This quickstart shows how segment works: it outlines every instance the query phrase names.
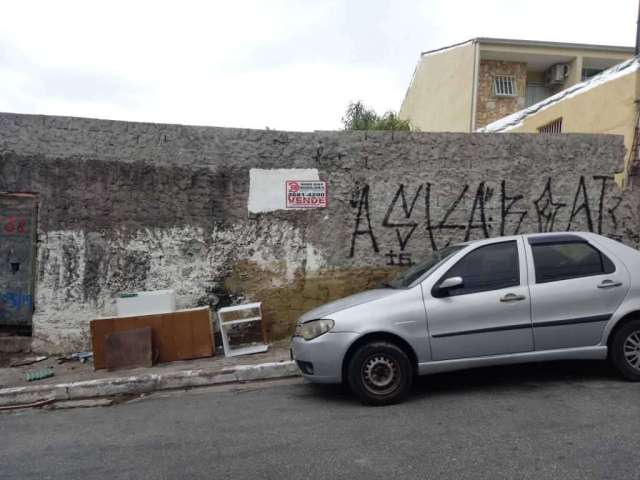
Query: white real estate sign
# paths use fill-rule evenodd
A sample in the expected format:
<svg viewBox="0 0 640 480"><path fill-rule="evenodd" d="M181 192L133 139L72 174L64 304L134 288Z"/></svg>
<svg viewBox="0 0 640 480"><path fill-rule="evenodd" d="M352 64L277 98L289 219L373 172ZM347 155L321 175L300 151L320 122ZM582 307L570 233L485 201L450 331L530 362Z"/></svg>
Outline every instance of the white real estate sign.
<svg viewBox="0 0 640 480"><path fill-rule="evenodd" d="M290 180L286 180L286 209L327 208L327 187L326 182L322 181Z"/></svg>

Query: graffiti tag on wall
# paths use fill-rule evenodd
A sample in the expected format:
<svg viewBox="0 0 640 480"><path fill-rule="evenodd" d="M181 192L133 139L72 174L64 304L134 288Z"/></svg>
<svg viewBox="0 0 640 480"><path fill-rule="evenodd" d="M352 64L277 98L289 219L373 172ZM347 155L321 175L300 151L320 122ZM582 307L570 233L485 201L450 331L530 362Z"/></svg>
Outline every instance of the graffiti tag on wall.
<svg viewBox="0 0 640 480"><path fill-rule="evenodd" d="M19 311L24 308L33 309L33 298L31 294L22 292L8 292L0 292L0 311L5 310Z"/></svg>
<svg viewBox="0 0 640 480"><path fill-rule="evenodd" d="M28 223L28 219L24 217L19 217L11 215L0 215L0 233L8 235L28 235L28 231L27 227Z"/></svg>
<svg viewBox="0 0 640 480"><path fill-rule="evenodd" d="M387 266L408 266L414 263L410 246L417 235L426 235L426 246L423 240L418 247L421 252L427 249L436 251L450 244L474 239L525 233L567 230L586 230L622 240L624 235L634 235L629 231L621 232L622 226L616 214L623 198L615 193L615 184L612 176L596 175L591 177L580 176L571 192L554 190L553 180L548 178L539 192L526 199L523 194L511 191L507 181L503 179L498 185L483 181L476 184L462 184L453 196L436 199L434 184L426 183L411 187L401 183L385 209L384 217L377 223L372 219L371 186L367 184L359 186L352 194L351 205L355 213L349 256L354 257L359 249L369 249L375 253L385 255ZM392 231L394 240L383 245L380 237L389 238L387 231Z"/></svg>

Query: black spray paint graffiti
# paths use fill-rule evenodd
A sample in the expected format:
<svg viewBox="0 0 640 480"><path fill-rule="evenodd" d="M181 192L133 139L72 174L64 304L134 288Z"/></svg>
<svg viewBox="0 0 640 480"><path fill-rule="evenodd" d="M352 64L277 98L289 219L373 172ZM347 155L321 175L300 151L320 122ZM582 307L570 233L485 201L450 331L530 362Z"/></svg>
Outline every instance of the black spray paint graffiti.
<svg viewBox="0 0 640 480"><path fill-rule="evenodd" d="M415 233L425 230L431 250L436 251L448 245L453 241L466 241L472 238L520 234L525 223L528 227L527 231L544 232L558 230L569 230L577 226L602 234L604 220L607 215L613 230L607 234L615 238L618 227L618 220L615 213L622 201L622 196L607 196L608 188L613 185L611 176L598 175L591 178L599 184L596 219L590 202L587 181L584 176L579 177L572 203L561 202L554 193L552 178L547 179L543 191L528 206L523 194L510 192L506 181L502 179L497 196L493 187L482 181L474 189L468 184L464 184L457 195L448 203L437 208L434 201L432 184L428 183L412 188L400 183L387 209L380 226L384 229L392 229L395 234L396 244L384 255L389 266L407 266L413 264L412 253L406 250ZM353 193L351 204L356 211L355 222L351 243L350 256L354 257L357 245L364 245L358 240L366 236L373 252L380 253L380 245L373 226L370 210L370 186L365 184ZM434 210L440 210L441 216L434 215ZM533 206L533 213L528 209Z"/></svg>
<svg viewBox="0 0 640 480"><path fill-rule="evenodd" d="M410 205L408 204L404 186L405 185L401 184L386 212L384 219L382 223L383 227L395 229L396 236L400 249L400 253L396 253L393 249L384 255L388 258L388 265L408 266L412 265L411 255L404 251L412 235L418 226L418 222L410 220L417 201L423 189L423 185L420 185L414 195ZM392 214L395 209L399 199L401 199L402 212L406 221L400 222L394 222L390 221Z"/></svg>
<svg viewBox="0 0 640 480"><path fill-rule="evenodd" d="M544 232L553 231L555 227L556 218L561 209L565 208L567 203L558 202L554 202L551 184L551 177L547 181L545 188L539 197L533 202L536 210L538 225L538 232Z"/></svg>
<svg viewBox="0 0 640 480"><path fill-rule="evenodd" d="M354 257L356 239L360 236L367 235L371 238L371 245L375 253L378 253L379 251L376 239L371 224L369 209L369 185L365 185L361 191L356 191L352 197L351 202L351 206L358 209L354 231L352 237L350 257ZM367 228L363 230L360 224L362 219L363 211L366 218Z"/></svg>
<svg viewBox="0 0 640 480"><path fill-rule="evenodd" d="M506 235L505 227L507 219L511 216L518 216L517 225L514 231L515 233L519 232L521 226L524 219L528 213L527 209L521 210L515 210L514 208L516 203L523 200L524 196L521 194L514 195L513 197L507 195L506 188L506 181L502 179L501 186L501 213L500 236Z"/></svg>
<svg viewBox="0 0 640 480"><path fill-rule="evenodd" d="M400 249L404 250L407 243L418 225L418 222L414 221L409 221L402 223L395 223L390 221L390 218L399 198L402 198L402 208L404 216L408 221L411 218L416 202L423 188L421 184L414 195L410 206L408 206L403 183L401 184L398 189L391 203L388 208L382 224L385 227L395 228L397 238L400 245ZM404 227L405 232L401 233L401 228Z"/></svg>

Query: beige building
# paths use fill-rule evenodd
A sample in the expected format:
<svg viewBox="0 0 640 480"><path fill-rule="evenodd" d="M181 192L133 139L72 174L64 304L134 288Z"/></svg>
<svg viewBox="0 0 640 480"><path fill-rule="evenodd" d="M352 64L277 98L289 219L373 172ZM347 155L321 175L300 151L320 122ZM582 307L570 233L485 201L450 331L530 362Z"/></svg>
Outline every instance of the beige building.
<svg viewBox="0 0 640 480"><path fill-rule="evenodd" d="M618 179L619 183L625 183L628 173L637 168L637 155L638 99L640 99L640 59L632 58L613 67L593 77L566 89L531 106L489 124L477 131L485 132L571 133L603 133L624 135L627 150L625 168Z"/></svg>
<svg viewBox="0 0 640 480"><path fill-rule="evenodd" d="M611 67L632 57L635 49L627 47L484 38L477 38L469 41L436 50L422 53L399 112L401 118L410 120L414 126L423 131L472 132L510 114L524 109L594 76Z"/></svg>

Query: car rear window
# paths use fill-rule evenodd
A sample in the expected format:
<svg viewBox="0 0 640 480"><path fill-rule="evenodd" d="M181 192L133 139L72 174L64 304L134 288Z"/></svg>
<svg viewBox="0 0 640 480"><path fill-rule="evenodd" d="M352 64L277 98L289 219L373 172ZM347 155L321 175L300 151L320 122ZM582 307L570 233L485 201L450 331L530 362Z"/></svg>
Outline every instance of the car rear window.
<svg viewBox="0 0 640 480"><path fill-rule="evenodd" d="M531 246L535 263L536 283L544 283L596 275L611 273L615 271L615 266L611 260L590 244L585 242L561 242L559 243L537 244Z"/></svg>

